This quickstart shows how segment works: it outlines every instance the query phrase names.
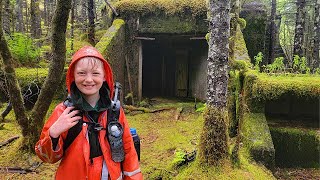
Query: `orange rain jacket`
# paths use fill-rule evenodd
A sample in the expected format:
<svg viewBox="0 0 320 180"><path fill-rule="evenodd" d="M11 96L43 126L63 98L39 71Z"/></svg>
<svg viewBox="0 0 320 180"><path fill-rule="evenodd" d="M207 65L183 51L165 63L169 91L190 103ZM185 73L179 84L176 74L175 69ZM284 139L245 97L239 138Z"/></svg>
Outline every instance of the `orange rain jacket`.
<svg viewBox="0 0 320 180"><path fill-rule="evenodd" d="M49 135L49 129L51 126L58 118L66 108L61 102L55 109L43 128L40 138L35 147L35 151L39 158L45 162L54 163L62 159L56 173L55 179L75 179L80 180L84 179L95 180L100 180L103 166L103 161L104 159L110 178L113 179L138 180L143 179L138 160L129 127L122 108L120 111L119 121L122 125L124 130L123 136L123 140L125 155L124 161L120 163L114 162L111 157L110 148L105 129L99 132L99 141L103 155L95 158L90 162L90 146L87 134L87 124L83 122L82 130L67 149L64 153L63 145L67 135L67 131L61 134L58 141L58 144L55 150L52 149L52 141ZM74 54L66 76L66 83L69 94L71 85L74 80L74 66L77 61L84 57L94 57L99 59L103 62L105 71L105 79L110 89L110 96L112 96L114 90L113 87L113 78L110 66L100 53L94 47L85 46ZM107 127L107 110L106 112L101 113L97 121L105 128ZM83 115L83 121L88 121L88 119Z"/></svg>

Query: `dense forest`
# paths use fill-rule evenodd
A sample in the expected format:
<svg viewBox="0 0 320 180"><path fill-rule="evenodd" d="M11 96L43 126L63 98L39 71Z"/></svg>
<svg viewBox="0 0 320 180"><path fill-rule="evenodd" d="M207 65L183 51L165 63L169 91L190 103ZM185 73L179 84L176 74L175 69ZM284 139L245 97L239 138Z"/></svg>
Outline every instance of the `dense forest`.
<svg viewBox="0 0 320 180"><path fill-rule="evenodd" d="M122 84L121 102L131 126L136 127L141 139L141 150L142 154L140 165L145 179L264 179L320 179L320 137L319 132L320 110L320 4L318 0L140 0L0 0L0 109L1 113L0 126L0 178L45 179L53 179L57 165L42 164L34 154L34 147L39 138L42 127L55 106L66 98L65 77L72 55L84 45L96 47L109 62L114 72L114 79Z"/></svg>

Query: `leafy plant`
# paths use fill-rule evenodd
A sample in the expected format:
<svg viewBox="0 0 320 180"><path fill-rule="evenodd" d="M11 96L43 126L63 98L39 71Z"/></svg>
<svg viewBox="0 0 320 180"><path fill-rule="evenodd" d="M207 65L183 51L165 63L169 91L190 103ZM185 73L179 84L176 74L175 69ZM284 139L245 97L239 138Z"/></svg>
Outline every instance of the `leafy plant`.
<svg viewBox="0 0 320 180"><path fill-rule="evenodd" d="M32 39L26 35L21 33L16 33L12 34L11 38L8 38L8 44L10 49L12 53L13 58L19 62L21 64L27 66L34 65L37 61L40 56L41 51L40 50L40 49L36 47L33 43Z"/></svg>
<svg viewBox="0 0 320 180"><path fill-rule="evenodd" d="M267 70L272 73L276 72L280 72L284 70L284 65L283 61L284 59L283 57L279 57L275 59L273 63L266 66Z"/></svg>
<svg viewBox="0 0 320 180"><path fill-rule="evenodd" d="M294 55L293 62L293 70L296 72L305 73L309 74L310 73L310 69L307 64L306 58L305 57L301 57L301 59L298 55Z"/></svg>
<svg viewBox="0 0 320 180"><path fill-rule="evenodd" d="M255 70L260 71L260 63L261 63L263 59L263 55L262 52L260 52L256 55L258 56L254 56L255 63L254 68Z"/></svg>

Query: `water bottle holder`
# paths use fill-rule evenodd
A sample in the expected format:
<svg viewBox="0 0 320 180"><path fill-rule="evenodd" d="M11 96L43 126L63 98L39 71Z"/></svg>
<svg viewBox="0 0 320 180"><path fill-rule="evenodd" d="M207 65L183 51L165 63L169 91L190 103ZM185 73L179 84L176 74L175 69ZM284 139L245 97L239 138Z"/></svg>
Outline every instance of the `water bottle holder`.
<svg viewBox="0 0 320 180"><path fill-rule="evenodd" d="M118 162L122 162L124 159L124 155L123 142L122 138L123 134L123 130L122 125L118 122L110 122L108 125L108 138L110 146L111 152L111 154L113 161ZM111 134L111 127L113 126L116 125L120 131L120 133L119 137L116 137Z"/></svg>

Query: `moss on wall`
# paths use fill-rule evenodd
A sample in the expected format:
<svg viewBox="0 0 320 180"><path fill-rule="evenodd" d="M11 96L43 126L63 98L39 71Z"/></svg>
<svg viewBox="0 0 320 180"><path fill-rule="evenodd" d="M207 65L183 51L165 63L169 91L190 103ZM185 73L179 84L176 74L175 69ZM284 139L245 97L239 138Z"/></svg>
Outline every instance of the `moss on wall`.
<svg viewBox="0 0 320 180"><path fill-rule="evenodd" d="M275 151L274 147L267 122L264 114L262 113L244 113L243 118L241 122L241 130L240 128L241 133L241 137L245 145L249 150L251 154L256 161L261 162L269 168L273 168L275 164Z"/></svg>
<svg viewBox="0 0 320 180"><path fill-rule="evenodd" d="M206 1L204 0L174 0L176 1L168 0L121 0L115 4L115 6L119 12L121 16L125 16L125 17L138 15L142 16L150 14L154 14L157 15L163 13L167 15L181 15L183 16L187 14L191 14L193 17L201 15L206 15L207 10Z"/></svg>
<svg viewBox="0 0 320 180"><path fill-rule="evenodd" d="M240 28L240 25L238 25L238 26L235 38L234 54L235 60L244 60L250 62L250 58L248 52L247 46L243 36L242 32Z"/></svg>
<svg viewBox="0 0 320 180"><path fill-rule="evenodd" d="M125 53L124 48L125 50L125 24L124 20L120 19L115 19L112 25L101 38L99 42L95 46L108 61L111 66L114 73L114 81L120 82L123 86L124 82L124 75Z"/></svg>
<svg viewBox="0 0 320 180"><path fill-rule="evenodd" d="M310 130L294 128L284 127L281 128L277 127L271 127L270 129L274 144L276 152L276 162L277 166L282 167L292 167L315 168L320 168L320 163L319 161L320 157L320 137L319 133L315 130Z"/></svg>
<svg viewBox="0 0 320 180"><path fill-rule="evenodd" d="M251 70L245 73L245 87L246 91L245 96L250 110L254 112L264 112L264 104L266 100L271 100L280 98L282 95L287 94L297 97L309 98L316 99L320 97L320 75L291 74L275 75L270 75L263 73L258 73L255 71Z"/></svg>
<svg viewBox="0 0 320 180"><path fill-rule="evenodd" d="M141 17L139 23L138 31L141 33L172 33L181 34L194 33L192 34L201 33L206 33L208 28L206 22L202 19L206 19L205 18L204 16L201 20L194 19L189 17L171 16L166 16L160 15L162 16L149 16Z"/></svg>

